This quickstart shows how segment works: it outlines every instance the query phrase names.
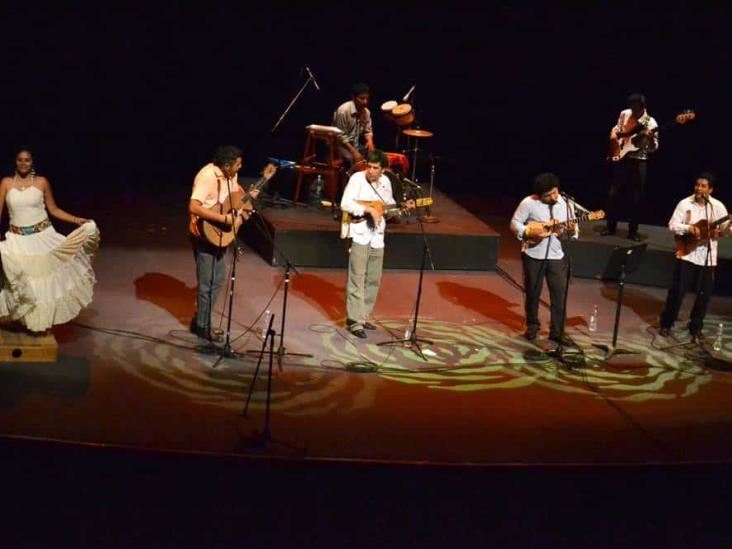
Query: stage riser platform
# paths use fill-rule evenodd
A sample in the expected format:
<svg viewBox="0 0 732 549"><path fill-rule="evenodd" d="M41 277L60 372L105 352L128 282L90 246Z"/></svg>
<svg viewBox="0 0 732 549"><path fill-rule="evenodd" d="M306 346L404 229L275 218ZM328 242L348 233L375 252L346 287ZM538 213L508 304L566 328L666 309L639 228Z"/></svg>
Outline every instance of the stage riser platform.
<svg viewBox="0 0 732 549"><path fill-rule="evenodd" d="M604 280L609 278L605 275L605 268L614 249L618 246L629 246L637 243L623 237L627 231L621 223L616 236L600 237L599 232L603 226L582 224L581 229L581 238L568 246L572 264L573 275L578 277ZM638 269L627 276L625 282L658 287L670 287L675 261L675 250L673 237L666 227L640 225L640 234L648 244ZM714 293L720 295L732 295L732 242L728 239L721 239L719 249L718 266L716 270L715 288Z"/></svg>
<svg viewBox="0 0 732 549"><path fill-rule="evenodd" d="M351 240L342 240L332 231L327 232L315 231L277 231L276 227L270 226L274 234L275 244L295 266L334 268L345 268L348 264L348 246ZM436 270L452 270L491 271L496 269L499 240L498 237L464 236L450 235L434 235L427 238ZM387 234L384 268L391 269L419 269L422 260L423 240L420 235L408 234ZM269 242L254 230L250 229L244 232L246 242L268 262L273 265L279 265L282 261ZM429 260L426 265L426 269L431 269Z"/></svg>
<svg viewBox="0 0 732 549"><path fill-rule="evenodd" d="M320 207L299 207L279 208L269 206L260 209L260 218L249 221L243 228L240 234L248 245L255 250L271 265L280 265L284 261L274 249L278 247L295 266L334 268L347 268L349 239L344 240L339 237L340 227L339 216L336 212ZM435 190L432 212L440 221L423 225L436 270L492 271L496 269L499 246L499 234L485 223L440 192ZM384 267L388 269L419 269L421 264L424 242L419 223L412 216L397 223L390 223L387 227ZM265 235L262 224L266 227L274 242L274 246ZM431 267L429 260L426 264L427 270Z"/></svg>

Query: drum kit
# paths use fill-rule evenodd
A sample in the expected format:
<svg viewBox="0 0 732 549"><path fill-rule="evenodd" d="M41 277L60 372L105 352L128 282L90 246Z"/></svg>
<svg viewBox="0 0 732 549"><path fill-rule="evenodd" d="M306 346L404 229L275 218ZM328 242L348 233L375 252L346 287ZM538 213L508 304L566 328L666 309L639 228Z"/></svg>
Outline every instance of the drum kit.
<svg viewBox="0 0 732 549"><path fill-rule="evenodd" d="M401 103L391 100L384 102L381 106L381 113L388 122L395 125L397 130L395 140L395 150L399 150L399 141L401 134L407 137L407 148L401 151L404 162L400 165L403 169L402 174L408 173L409 164L404 153L411 153L411 181L405 179L407 183L417 189L421 189L417 182L417 167L420 151L420 140L435 136L432 131L410 126L415 122L415 111L413 105L406 102ZM430 198L432 194L432 187L434 183L434 156L432 160L430 172ZM438 222L439 220L428 211L425 216L421 216L421 220L427 222ZM390 156L390 168L395 169ZM408 97L414 89L414 86L404 99ZM398 153L387 153L387 156L400 154ZM395 191L395 197L399 195ZM401 181L399 187L401 188Z"/></svg>

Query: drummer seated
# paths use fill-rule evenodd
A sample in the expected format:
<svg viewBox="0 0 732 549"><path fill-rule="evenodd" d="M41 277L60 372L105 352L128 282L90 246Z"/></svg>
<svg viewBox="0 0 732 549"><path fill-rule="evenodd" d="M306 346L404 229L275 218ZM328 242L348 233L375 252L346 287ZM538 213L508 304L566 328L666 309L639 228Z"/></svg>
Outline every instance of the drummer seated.
<svg viewBox="0 0 732 549"><path fill-rule="evenodd" d="M363 160L364 155L369 151L374 150L372 119L368 106L370 89L367 84L359 83L352 86L352 100L345 102L334 112L332 125L342 130L343 134L338 137L339 142L338 147L341 155L349 166Z"/></svg>

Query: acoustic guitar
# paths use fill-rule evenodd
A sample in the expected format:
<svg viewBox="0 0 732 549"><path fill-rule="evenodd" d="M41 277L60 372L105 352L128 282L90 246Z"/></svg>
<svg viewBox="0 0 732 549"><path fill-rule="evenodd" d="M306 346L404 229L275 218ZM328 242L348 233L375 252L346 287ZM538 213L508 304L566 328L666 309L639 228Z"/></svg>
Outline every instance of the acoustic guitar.
<svg viewBox="0 0 732 549"><path fill-rule="evenodd" d="M608 149L607 159L615 162L620 160L630 152L637 151L641 148L648 137L639 134L647 127L634 119L629 120L629 127L624 131L618 133L616 139L610 139ZM692 120L696 117L695 112L691 110L686 110L676 116L674 121L651 130L652 134L669 128L676 125L682 125Z"/></svg>
<svg viewBox="0 0 732 549"><path fill-rule="evenodd" d="M233 241L242 225L248 221L254 211L252 203L251 193L255 191L261 191L278 170L273 164L267 164L263 170L260 178L253 184L247 193L233 192L228 195L224 202L215 204L211 209L216 212L222 214L235 213L233 225L208 221L197 217L198 232L207 242L216 247L225 248Z"/></svg>
<svg viewBox="0 0 732 549"><path fill-rule="evenodd" d="M702 242L710 240L710 233L724 223L732 218L732 213L725 216L710 223L704 218L693 225L699 229L699 236L689 233L682 235L674 235L677 251L680 255L684 256L694 251Z"/></svg>
<svg viewBox="0 0 732 549"><path fill-rule="evenodd" d="M598 211L588 212L582 215L566 221L560 222L554 219L550 222L532 221L527 224L528 235L523 239L530 244L535 245L551 235L557 235L569 225L585 221L597 221L605 218L605 212L599 209Z"/></svg>

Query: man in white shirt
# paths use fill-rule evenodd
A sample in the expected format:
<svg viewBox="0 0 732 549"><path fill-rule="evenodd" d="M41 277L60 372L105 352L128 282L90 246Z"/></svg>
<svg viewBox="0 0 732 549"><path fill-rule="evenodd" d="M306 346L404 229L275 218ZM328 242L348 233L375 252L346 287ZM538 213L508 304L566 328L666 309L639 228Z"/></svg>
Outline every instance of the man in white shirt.
<svg viewBox="0 0 732 549"><path fill-rule="evenodd" d="M635 138L639 148L626 154L622 159L613 163L607 210L607 227L602 232L602 236L615 234L618 219L622 217L627 219L629 226L628 238L635 241L641 241L638 229L642 214L648 159L650 154L657 151L659 144L656 120L646 111L646 98L643 94L635 93L628 97L629 108L621 111L617 124L611 129L610 140L617 140L619 133L628 131L639 125L643 128Z"/></svg>
<svg viewBox="0 0 732 549"><path fill-rule="evenodd" d="M352 87L352 99L340 105L334 113L332 125L342 130L343 134L339 136L339 149L341 154L349 164L354 164L363 160L363 153L374 150L373 130L371 114L368 108L370 93L368 85L359 82Z"/></svg>
<svg viewBox="0 0 732 549"><path fill-rule="evenodd" d="M372 330L377 327L367 321L374 307L381 281L385 242L384 235L386 226L384 211L395 205L390 179L383 174L388 164L387 156L381 150L373 150L366 155L367 166L364 171L356 172L351 176L343 194L340 206L344 216L341 232L341 238L351 238L346 299L347 309L347 325L352 334L360 338L367 338L365 329Z"/></svg>
<svg viewBox="0 0 732 549"><path fill-rule="evenodd" d="M201 234L198 222L201 218L211 222L229 225L234 223L234 213L222 213L212 207L219 203L223 203L231 192L242 192L238 179L238 173L242 165L242 150L233 146L223 146L216 149L212 161L201 169L195 177L189 204L189 211L191 218L189 228L196 266L197 289L196 312L191 322L190 330L200 337L214 341L223 341L223 335L220 330L211 330L211 312L226 276L227 267L226 258L226 248L219 248L206 241ZM252 191L249 196L256 198L258 191Z"/></svg>
<svg viewBox="0 0 732 549"><path fill-rule="evenodd" d="M665 307L660 318L660 335L669 336L672 327L677 318L686 292L693 289L697 294L690 316L688 328L691 335L696 341L703 340L703 323L707 310L710 297L713 290L714 272L717 262L718 239L722 236L730 234L730 223L728 219L709 231L709 238L705 238L697 224L708 219L710 225L727 217L728 212L724 204L711 196L716 181L711 173L702 173L697 177L694 188L694 194L680 201L674 211L668 225L669 229L682 245L683 239L692 242L692 246L677 245L676 261L671 285L668 292Z"/></svg>
<svg viewBox="0 0 732 549"><path fill-rule="evenodd" d="M532 222L549 223L553 221L564 222L570 218L574 217L574 213L560 193L558 177L552 173L543 173L536 177L534 184L535 193L524 198L518 206L511 220L511 229L522 244L522 258L525 292L525 310L527 329L524 335L530 341L536 339L540 326L538 310L543 281L545 277L550 295L551 320L549 338L559 343L565 343L564 332L564 310L568 265L568 261L564 253L560 237L567 233L576 238L579 230L574 224L568 224L563 230L547 232L542 225L528 225Z"/></svg>

